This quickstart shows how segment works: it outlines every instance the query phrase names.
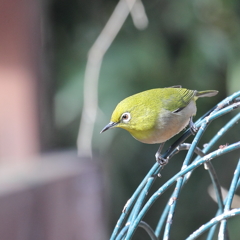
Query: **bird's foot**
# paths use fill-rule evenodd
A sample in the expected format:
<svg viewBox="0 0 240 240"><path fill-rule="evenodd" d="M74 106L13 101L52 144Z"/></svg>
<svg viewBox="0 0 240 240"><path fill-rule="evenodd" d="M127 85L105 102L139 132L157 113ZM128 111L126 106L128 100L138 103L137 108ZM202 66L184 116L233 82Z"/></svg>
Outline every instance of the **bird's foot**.
<svg viewBox="0 0 240 240"><path fill-rule="evenodd" d="M166 158L166 159L162 157L161 152L163 148L164 144L165 143L161 143L158 150L155 155L156 160L159 165L162 166L166 165L168 162L168 158Z"/></svg>
<svg viewBox="0 0 240 240"><path fill-rule="evenodd" d="M192 117L190 117L189 125L191 133L193 134L191 135L195 135L197 133L198 129L194 123L193 122Z"/></svg>
<svg viewBox="0 0 240 240"><path fill-rule="evenodd" d="M157 163L161 166L165 166L168 162L168 158L163 158L161 154L160 154L158 151L155 155Z"/></svg>

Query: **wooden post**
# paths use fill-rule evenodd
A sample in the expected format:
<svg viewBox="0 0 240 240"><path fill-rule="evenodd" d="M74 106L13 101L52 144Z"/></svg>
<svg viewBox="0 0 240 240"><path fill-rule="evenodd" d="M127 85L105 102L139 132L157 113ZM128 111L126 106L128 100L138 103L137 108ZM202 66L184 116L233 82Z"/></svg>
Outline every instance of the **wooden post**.
<svg viewBox="0 0 240 240"><path fill-rule="evenodd" d="M18 161L30 155L38 153L39 149L38 117L37 110L37 82L39 77L40 41L41 32L40 25L40 13L41 9L39 5L41 1L37 1L27 0L23 1L9 0L1 0L0 3L0 89L0 161L14 159L13 162Z"/></svg>

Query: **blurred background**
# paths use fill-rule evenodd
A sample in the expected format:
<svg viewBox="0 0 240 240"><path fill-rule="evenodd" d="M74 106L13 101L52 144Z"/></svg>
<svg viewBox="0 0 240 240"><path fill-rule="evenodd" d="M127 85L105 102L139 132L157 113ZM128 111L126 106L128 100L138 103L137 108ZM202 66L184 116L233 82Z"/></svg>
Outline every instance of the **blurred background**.
<svg viewBox="0 0 240 240"><path fill-rule="evenodd" d="M84 106L90 109L92 103L84 100L84 81L89 51L105 26L118 3L112 0L58 0L26 1L2 0L0 4L0 182L0 223L1 239L13 240L42 239L48 240L93 239L108 239L113 228L126 202L155 161L154 156L158 146L143 144L134 140L125 130L115 129L100 135L100 131L109 121L112 112L119 101L128 96L147 89L177 85L192 89L203 90L214 89L220 91L216 97L198 100L198 112L195 120L228 95L240 89L240 2L236 0L229 1L213 0L160 0L142 1L147 18L144 25L137 26L130 14L123 23L119 32L102 59L98 82L93 82L92 90L85 95L98 101L95 119L82 114ZM184 239L199 226L209 220L216 213L217 205L206 193L210 180L203 168L199 168L184 189L181 196L171 239ZM224 187L228 188L240 153L236 151L214 163ZM89 124L93 121L93 133L88 134L91 144L91 152L80 149L77 157L77 143L80 121L84 129L84 116ZM184 153L180 153L164 168L163 176L156 181L155 190L180 169ZM170 195L169 190L146 216L146 221L154 226ZM215 121L209 128L201 142L203 146L235 113L231 113ZM226 135L218 145L239 141L239 124ZM228 222L234 239L239 239L239 218L234 218ZM135 239L147 239L140 230ZM180 223L183 216L186 221L183 229ZM167 142L167 147L178 137ZM82 134L82 142L86 138Z"/></svg>

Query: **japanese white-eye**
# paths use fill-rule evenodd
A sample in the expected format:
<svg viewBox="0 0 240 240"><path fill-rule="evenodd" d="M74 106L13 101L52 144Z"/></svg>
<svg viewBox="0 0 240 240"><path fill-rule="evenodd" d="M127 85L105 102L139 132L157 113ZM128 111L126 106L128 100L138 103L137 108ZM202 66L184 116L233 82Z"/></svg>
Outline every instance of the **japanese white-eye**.
<svg viewBox="0 0 240 240"><path fill-rule="evenodd" d="M141 92L126 98L118 104L112 114L110 122L102 129L101 133L113 127L119 127L126 130L136 139L141 142L149 144L163 143L184 129L188 124L196 113L196 105L195 101L200 97L211 97L216 95L219 92L215 90L198 91L185 89L180 86L175 86L167 88L161 88L153 89Z"/></svg>

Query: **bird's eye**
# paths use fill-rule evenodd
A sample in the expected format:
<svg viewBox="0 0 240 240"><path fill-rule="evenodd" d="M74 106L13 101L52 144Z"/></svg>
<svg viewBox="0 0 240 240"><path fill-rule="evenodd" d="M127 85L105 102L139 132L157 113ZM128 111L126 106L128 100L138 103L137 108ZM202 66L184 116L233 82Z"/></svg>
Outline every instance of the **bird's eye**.
<svg viewBox="0 0 240 240"><path fill-rule="evenodd" d="M126 123L130 121L131 117L130 113L123 113L121 117L121 120L125 123Z"/></svg>

